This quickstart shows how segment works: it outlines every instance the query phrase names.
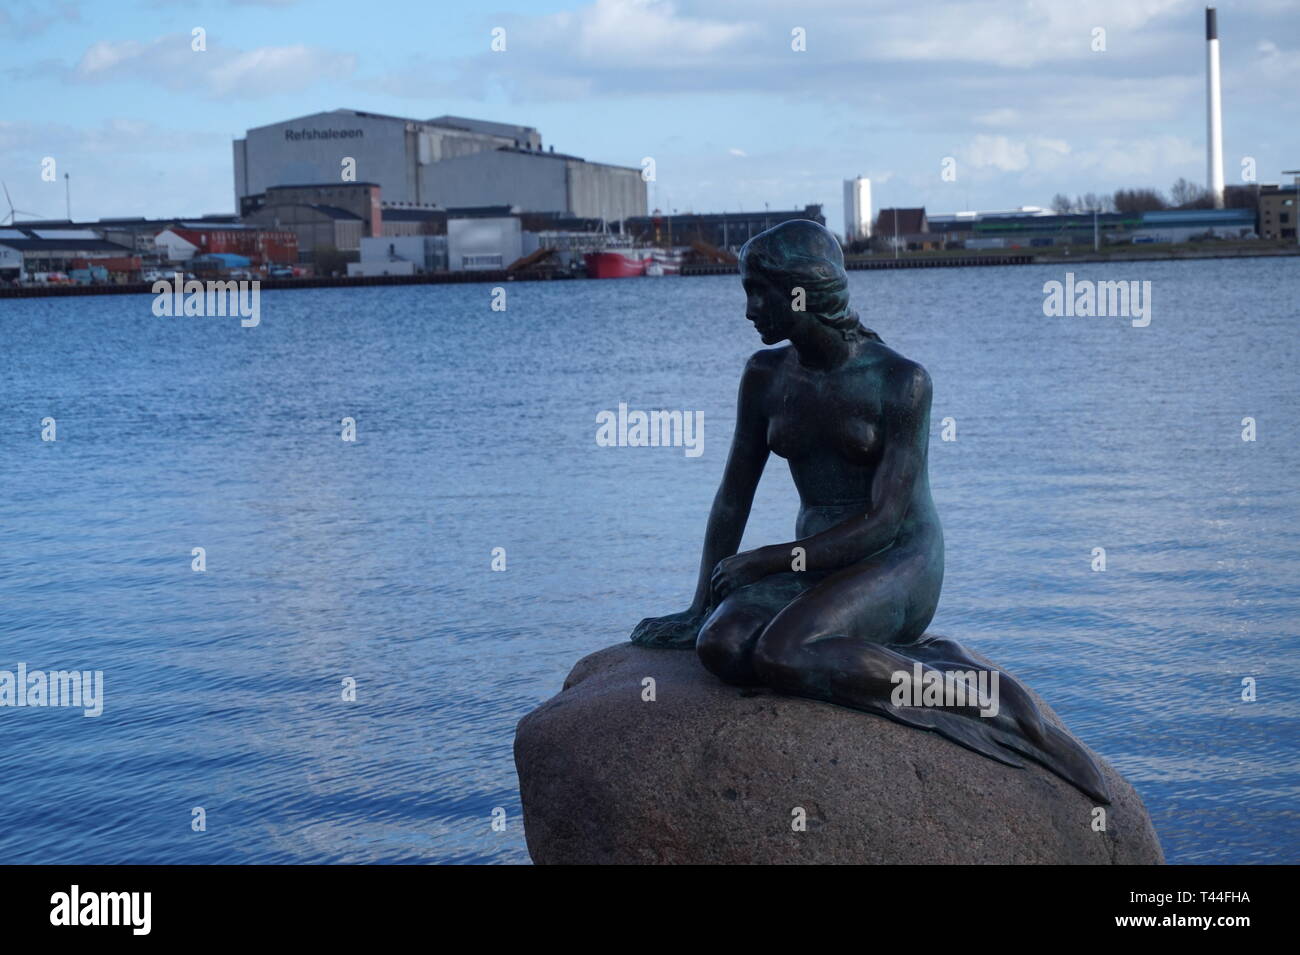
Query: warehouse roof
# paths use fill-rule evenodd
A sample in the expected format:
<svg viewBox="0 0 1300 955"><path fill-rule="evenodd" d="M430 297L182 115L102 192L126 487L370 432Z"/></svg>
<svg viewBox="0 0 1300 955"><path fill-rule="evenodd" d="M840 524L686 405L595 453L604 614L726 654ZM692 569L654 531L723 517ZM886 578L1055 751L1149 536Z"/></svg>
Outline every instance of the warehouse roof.
<svg viewBox="0 0 1300 955"><path fill-rule="evenodd" d="M333 189L342 188L368 186L380 186L379 183L367 181L348 181L346 182L315 182L291 184L279 184L268 186L267 190L312 188L316 189L329 188Z"/></svg>
<svg viewBox="0 0 1300 955"><path fill-rule="evenodd" d="M553 148L549 151L529 149L521 147L505 146L499 146L498 151L504 152L519 153L536 157L545 157L555 159L569 160L581 162L587 162L581 157L569 154L555 152ZM593 165L604 165L597 163L593 163Z"/></svg>
<svg viewBox="0 0 1300 955"><path fill-rule="evenodd" d="M917 234L927 232L927 217L924 207L904 208L891 208L882 208L877 215L877 224L879 228L884 228L906 234ZM884 222L884 226L879 225Z"/></svg>
<svg viewBox="0 0 1300 955"><path fill-rule="evenodd" d="M68 251L122 253L131 254L133 250L119 244L102 239L23 238L0 238L0 245L19 251Z"/></svg>
<svg viewBox="0 0 1300 955"><path fill-rule="evenodd" d="M449 128L506 138L515 138L520 134L537 133L534 127L446 115L430 119L423 119L345 108L307 114L253 128L261 129L292 124L322 116L351 116Z"/></svg>
<svg viewBox="0 0 1300 955"><path fill-rule="evenodd" d="M132 250L119 244L105 240L96 233L89 230L67 230L33 229L29 227L11 226L0 229L0 244L18 251L84 251L122 253L131 254Z"/></svg>
<svg viewBox="0 0 1300 955"><path fill-rule="evenodd" d="M261 227L241 223L236 221L199 221L191 220L179 221L171 220L176 228L180 228L192 231L230 231L256 229Z"/></svg>

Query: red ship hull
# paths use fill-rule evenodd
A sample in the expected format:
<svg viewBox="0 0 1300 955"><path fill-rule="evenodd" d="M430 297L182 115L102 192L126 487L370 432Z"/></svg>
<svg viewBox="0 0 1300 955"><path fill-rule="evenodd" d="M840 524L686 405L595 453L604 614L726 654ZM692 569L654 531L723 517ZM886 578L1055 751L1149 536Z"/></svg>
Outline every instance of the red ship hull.
<svg viewBox="0 0 1300 955"><path fill-rule="evenodd" d="M586 253L584 259L588 278L620 278L650 275L665 275L680 274L681 252L652 248L639 249L625 249Z"/></svg>
<svg viewBox="0 0 1300 955"><path fill-rule="evenodd" d="M648 250L591 252L584 255L588 278L617 278L643 276L651 258Z"/></svg>

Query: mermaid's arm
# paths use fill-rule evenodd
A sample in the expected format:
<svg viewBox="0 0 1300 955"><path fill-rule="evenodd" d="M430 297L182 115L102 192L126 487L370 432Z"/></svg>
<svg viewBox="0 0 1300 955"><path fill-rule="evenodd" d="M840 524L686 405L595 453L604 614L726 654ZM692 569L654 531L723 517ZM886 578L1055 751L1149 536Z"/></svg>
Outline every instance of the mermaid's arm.
<svg viewBox="0 0 1300 955"><path fill-rule="evenodd" d="M631 642L645 646L684 648L694 647L699 628L715 603L710 581L715 564L737 552L747 522L754 494L769 453L766 441L766 420L762 410L768 368L773 358L770 352L760 352L750 360L741 381L736 428L721 484L715 496L708 519L697 590L688 610L661 617L647 618L638 623L631 634Z"/></svg>
<svg viewBox="0 0 1300 955"><path fill-rule="evenodd" d="M767 443L767 421L762 409L762 398L773 353L765 351L752 356L740 383L736 426L723 477L713 502L708 519L696 590L691 608L700 614L708 610L712 602L711 576L718 562L737 553L748 520L755 492L770 453Z"/></svg>

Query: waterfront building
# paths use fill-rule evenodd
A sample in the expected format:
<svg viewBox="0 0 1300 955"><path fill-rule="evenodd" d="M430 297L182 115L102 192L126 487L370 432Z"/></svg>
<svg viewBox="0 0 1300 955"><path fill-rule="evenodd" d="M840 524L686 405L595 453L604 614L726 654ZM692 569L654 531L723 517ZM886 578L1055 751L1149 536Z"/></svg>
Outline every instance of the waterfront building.
<svg viewBox="0 0 1300 955"><path fill-rule="evenodd" d="M799 210L766 210L714 213L663 214L657 210L652 214L628 218L624 223L624 231L636 241L652 246L685 246L697 242L720 249L735 251L750 238L782 222L794 219L806 219L825 225L821 204L810 204Z"/></svg>
<svg viewBox="0 0 1300 955"><path fill-rule="evenodd" d="M155 239L161 232L184 221L212 227L238 224L238 217L228 214L216 214L184 219L175 218L150 219L143 217L113 217L90 221L54 220L25 220L21 225L28 229L67 231L92 231L101 238L132 250L136 254L148 259L158 254Z"/></svg>
<svg viewBox="0 0 1300 955"><path fill-rule="evenodd" d="M423 208L388 208L383 211L383 237L394 237L445 234L446 226L447 210Z"/></svg>
<svg viewBox="0 0 1300 955"><path fill-rule="evenodd" d="M233 255L248 259L252 265L259 267L270 264L296 264L299 260L297 235L290 229L269 229L247 224L217 224L201 222L181 222L159 233L155 238L155 245L168 261L188 261L201 256Z"/></svg>
<svg viewBox="0 0 1300 955"><path fill-rule="evenodd" d="M520 218L516 216L497 217L470 217L449 219L447 223L447 257L449 268L454 271L491 270L504 268L523 257L523 236Z"/></svg>
<svg viewBox="0 0 1300 955"><path fill-rule="evenodd" d="M1208 239L1236 239L1257 237L1255 212L1247 208L1228 209L1203 209L1150 211L1141 214L1141 221L1127 238L1134 243L1159 242L1178 243Z"/></svg>
<svg viewBox="0 0 1300 955"><path fill-rule="evenodd" d="M294 234L300 262L313 262L317 250L328 249L357 254L363 237L382 234L382 226L379 232L373 232L372 222L351 209L323 202L281 201L272 200L264 203L244 216L244 222L251 226L288 231ZM274 195L277 190L269 190L267 195Z"/></svg>
<svg viewBox="0 0 1300 955"><path fill-rule="evenodd" d="M36 273L69 272L75 268L85 268L87 260L131 260L132 248L105 239L93 229L59 229L35 228L25 222L24 225L0 227L0 277L9 280L21 280Z"/></svg>
<svg viewBox="0 0 1300 955"><path fill-rule="evenodd" d="M347 212L362 223L363 236L378 236L383 234L381 195L381 187L375 182L325 182L323 183L287 184L268 188L265 192L244 198L239 209L243 221L252 221L255 213L271 210L257 219L265 224L268 219L274 220L279 215L281 207L292 206L326 207Z"/></svg>
<svg viewBox="0 0 1300 955"><path fill-rule="evenodd" d="M413 275L447 271L447 236L441 235L410 234L362 238L359 261L347 265L348 276Z"/></svg>
<svg viewBox="0 0 1300 955"><path fill-rule="evenodd" d="M844 182L845 243L850 243L866 241L871 237L872 228L870 179L858 177Z"/></svg>
<svg viewBox="0 0 1300 955"><path fill-rule="evenodd" d="M1300 210L1297 203L1297 186L1279 186L1275 184L1265 184L1260 187L1258 198L1258 230L1261 238L1276 240L1283 239L1296 240L1297 215Z"/></svg>
<svg viewBox="0 0 1300 955"><path fill-rule="evenodd" d="M300 183L344 182L347 174L381 187L383 205L410 208L445 208L481 205L511 205L527 212L549 212L615 221L646 213L646 188L640 169L594 162L544 149L540 133L535 128L450 116L419 120L339 108L251 129L233 144L236 208L276 187Z"/></svg>
<svg viewBox="0 0 1300 955"><path fill-rule="evenodd" d="M1140 243L1177 243L1207 239L1231 239L1252 238L1256 235L1255 213L1249 208L1165 210L1142 213L1083 213L1058 215L1032 206L1017 212L964 212L930 217L927 224L931 234L940 238L937 247L958 247L970 249L1031 248L1065 245L1092 245L1095 239L1103 243L1127 242ZM915 248L919 237L907 235L906 248Z"/></svg>
<svg viewBox="0 0 1300 955"><path fill-rule="evenodd" d="M928 217L924 206L913 208L890 208L880 210L875 223L874 236L891 248L922 250L941 247L942 238L931 233Z"/></svg>

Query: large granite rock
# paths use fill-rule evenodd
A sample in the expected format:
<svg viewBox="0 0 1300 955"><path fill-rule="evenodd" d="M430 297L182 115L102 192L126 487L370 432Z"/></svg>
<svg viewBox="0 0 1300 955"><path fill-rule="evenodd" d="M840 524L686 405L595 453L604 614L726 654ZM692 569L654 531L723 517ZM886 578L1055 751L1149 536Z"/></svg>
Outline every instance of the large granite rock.
<svg viewBox="0 0 1300 955"><path fill-rule="evenodd" d="M1103 832L1093 831L1095 801L1035 763L1017 770L939 737L885 718L832 705L722 684L703 668L692 651L643 649L625 642L585 657L572 669L562 692L523 718L517 728L515 751L529 852L536 863L995 863L1154 864L1165 860L1140 796L1101 759L1113 799ZM655 701L643 702L644 678L655 678ZM806 830L796 832L792 824L797 807L806 812ZM1036 697L1046 716L1060 725L1059 719Z"/></svg>

